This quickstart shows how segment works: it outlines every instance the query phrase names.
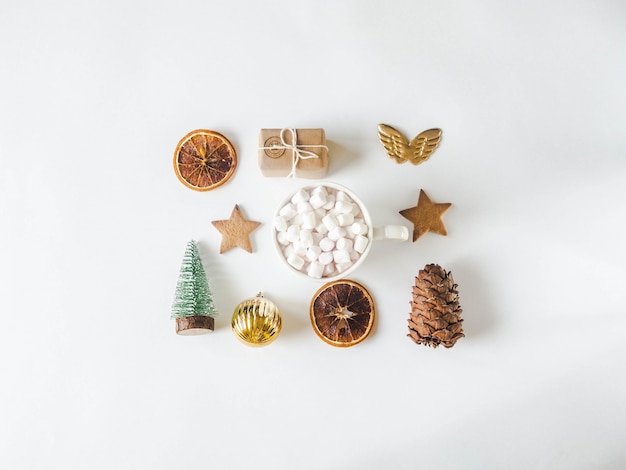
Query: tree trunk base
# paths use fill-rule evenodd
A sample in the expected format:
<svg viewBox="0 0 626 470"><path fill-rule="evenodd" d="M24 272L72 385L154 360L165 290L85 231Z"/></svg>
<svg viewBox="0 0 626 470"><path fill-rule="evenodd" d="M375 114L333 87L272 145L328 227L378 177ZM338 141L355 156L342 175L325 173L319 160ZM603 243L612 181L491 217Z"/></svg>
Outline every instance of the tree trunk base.
<svg viewBox="0 0 626 470"><path fill-rule="evenodd" d="M191 316L187 317L182 317L176 318L176 332L177 334L186 336L208 334L214 330L214 318L207 316Z"/></svg>

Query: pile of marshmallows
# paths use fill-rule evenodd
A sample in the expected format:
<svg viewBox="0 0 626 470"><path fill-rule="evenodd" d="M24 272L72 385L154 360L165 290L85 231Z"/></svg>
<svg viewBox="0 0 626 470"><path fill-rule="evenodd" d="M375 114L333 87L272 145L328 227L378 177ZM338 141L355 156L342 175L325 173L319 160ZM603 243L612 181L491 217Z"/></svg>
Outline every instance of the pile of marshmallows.
<svg viewBox="0 0 626 470"><path fill-rule="evenodd" d="M275 239L288 264L298 271L305 273L312 278L331 277L342 273L354 264L365 251L370 242L368 236L369 230L359 205L344 191L321 185L313 188L303 188L297 191L290 200L280 208L273 221Z"/></svg>

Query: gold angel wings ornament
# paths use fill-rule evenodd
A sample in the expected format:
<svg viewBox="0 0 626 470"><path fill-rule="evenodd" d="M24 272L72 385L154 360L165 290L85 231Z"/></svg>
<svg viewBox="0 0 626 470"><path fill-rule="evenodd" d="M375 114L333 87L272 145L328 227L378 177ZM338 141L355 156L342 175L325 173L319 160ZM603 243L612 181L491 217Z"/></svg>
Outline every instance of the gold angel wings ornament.
<svg viewBox="0 0 626 470"><path fill-rule="evenodd" d="M378 135L381 143L390 158L400 164L408 161L414 165L417 165L427 160L436 149L441 141L442 130L437 128L429 129L420 133L410 142L406 139L402 133L392 127L385 124L378 124Z"/></svg>

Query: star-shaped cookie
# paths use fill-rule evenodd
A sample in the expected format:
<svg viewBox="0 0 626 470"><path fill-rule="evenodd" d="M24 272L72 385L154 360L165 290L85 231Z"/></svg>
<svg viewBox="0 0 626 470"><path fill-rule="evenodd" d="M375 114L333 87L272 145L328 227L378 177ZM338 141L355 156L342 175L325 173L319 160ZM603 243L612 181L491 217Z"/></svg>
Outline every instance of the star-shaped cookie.
<svg viewBox="0 0 626 470"><path fill-rule="evenodd" d="M250 233L262 224L259 222L248 220L244 218L238 205L235 206L228 220L217 220L210 223L222 234L222 238L220 248L220 254L225 252L235 247L239 247L252 254L252 248L249 237Z"/></svg>
<svg viewBox="0 0 626 470"><path fill-rule="evenodd" d="M451 203L434 203L423 190L420 190L418 205L398 212L404 217L413 223L414 227L413 232L413 243L425 233L430 231L442 235L447 235L446 228L441 218L443 214L451 205Z"/></svg>

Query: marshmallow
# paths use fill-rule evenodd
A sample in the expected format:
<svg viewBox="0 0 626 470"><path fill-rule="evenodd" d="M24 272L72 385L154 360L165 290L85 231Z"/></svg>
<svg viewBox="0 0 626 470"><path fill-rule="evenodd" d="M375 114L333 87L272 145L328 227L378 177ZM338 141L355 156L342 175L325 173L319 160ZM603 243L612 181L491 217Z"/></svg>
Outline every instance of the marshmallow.
<svg viewBox="0 0 626 470"><path fill-rule="evenodd" d="M289 226L286 232L287 234L287 238L291 243L298 241L300 238L300 230L298 226L296 225L292 225L290 226Z"/></svg>
<svg viewBox="0 0 626 470"><path fill-rule="evenodd" d="M300 203L305 202L309 200L309 193L304 189L300 189L295 193L291 199L291 202L296 205Z"/></svg>
<svg viewBox="0 0 626 470"><path fill-rule="evenodd" d="M279 214L281 216L288 220L295 216L297 212L296 208L293 204L289 203L288 203L280 209Z"/></svg>
<svg viewBox="0 0 626 470"><path fill-rule="evenodd" d="M323 276L325 277L329 277L335 274L336 268L335 270L335 265L331 263L332 264L327 264L324 268Z"/></svg>
<svg viewBox="0 0 626 470"><path fill-rule="evenodd" d="M303 229L299 232L300 242L306 247L310 247L313 243L313 238L311 230Z"/></svg>
<svg viewBox="0 0 626 470"><path fill-rule="evenodd" d="M315 212L314 211L310 211L303 214L303 218L302 227L306 229L313 229L316 227L317 223L317 217Z"/></svg>
<svg viewBox="0 0 626 470"><path fill-rule="evenodd" d="M340 250L352 251L353 247L353 241L346 238L341 238L337 240L335 244L337 249Z"/></svg>
<svg viewBox="0 0 626 470"><path fill-rule="evenodd" d="M312 195L309 201L310 205L315 209L323 208L322 207L327 202L327 198L326 194L321 193L317 193Z"/></svg>
<svg viewBox="0 0 626 470"><path fill-rule="evenodd" d="M312 234L313 241L313 245L318 246L319 246L320 241L324 238L324 235L315 231L313 231Z"/></svg>
<svg viewBox="0 0 626 470"><path fill-rule="evenodd" d="M311 191L311 193L312 195L317 194L321 194L328 195L328 192L326 186L321 185L316 187Z"/></svg>
<svg viewBox="0 0 626 470"><path fill-rule="evenodd" d="M329 231L338 226L338 222L336 217L333 214L329 214L322 218L323 225L324 224Z"/></svg>
<svg viewBox="0 0 626 470"><path fill-rule="evenodd" d="M297 225L299 226L303 224L304 216L305 215L301 213L297 213L290 221L290 224L293 225Z"/></svg>
<svg viewBox="0 0 626 470"><path fill-rule="evenodd" d="M327 210L329 210L333 208L335 204L335 196L331 194L330 193L327 197L327 202L322 207Z"/></svg>
<svg viewBox="0 0 626 470"><path fill-rule="evenodd" d="M290 244L288 245L282 249L283 254L287 259L293 252L294 254L294 249L293 244Z"/></svg>
<svg viewBox="0 0 626 470"><path fill-rule="evenodd" d="M368 232L368 228L366 224L361 221L355 221L351 226L351 231L356 235L363 235L367 233Z"/></svg>
<svg viewBox="0 0 626 470"><path fill-rule="evenodd" d="M334 250L336 251L332 251L333 259L336 264L349 263L351 263L350 254L348 251L344 250Z"/></svg>
<svg viewBox="0 0 626 470"><path fill-rule="evenodd" d="M310 277L318 279L322 277L325 267L325 266L318 262L314 261L309 265L309 267L307 273Z"/></svg>
<svg viewBox="0 0 626 470"><path fill-rule="evenodd" d="M298 213L298 214L302 214L307 213L313 211L313 208L310 203L306 202L300 202L296 205L296 209Z"/></svg>
<svg viewBox="0 0 626 470"><path fill-rule="evenodd" d="M324 224L320 222L315 228L315 231L320 234L324 235L328 233L328 229Z"/></svg>
<svg viewBox="0 0 626 470"><path fill-rule="evenodd" d="M350 225L354 222L354 217L352 213L342 213L338 215L337 216L337 220L339 224L339 225L344 227Z"/></svg>
<svg viewBox="0 0 626 470"><path fill-rule="evenodd" d="M347 233L345 229L342 227L337 226L329 231L327 237L334 241L336 241L346 236Z"/></svg>
<svg viewBox="0 0 626 470"><path fill-rule="evenodd" d="M323 252L319 255L318 260L319 262L324 265L329 265L327 264L333 263L333 256L331 252Z"/></svg>
<svg viewBox="0 0 626 470"><path fill-rule="evenodd" d="M304 265L304 259L294 253L291 253L287 258L287 262L293 267L298 270L300 270Z"/></svg>
<svg viewBox="0 0 626 470"><path fill-rule="evenodd" d="M328 252L333 250L335 246L335 242L329 238L325 237L320 241L319 246L322 250Z"/></svg>
<svg viewBox="0 0 626 470"><path fill-rule="evenodd" d="M354 250L361 254L364 253L364 252L367 247L369 243L369 239L368 238L363 236L364 235L357 235L354 240Z"/></svg>
<svg viewBox="0 0 626 470"><path fill-rule="evenodd" d="M337 263L335 266L338 272L341 273L345 271L353 265L355 263L349 262L345 262L347 263Z"/></svg>
<svg viewBox="0 0 626 470"><path fill-rule="evenodd" d="M278 242L282 245L287 245L290 243L291 243L288 239L287 234L285 231L281 231L276 234L276 238Z"/></svg>
<svg viewBox="0 0 626 470"><path fill-rule="evenodd" d="M307 259L310 261L316 261L321 254L322 254L322 249L318 246L315 245L308 247L306 254Z"/></svg>
<svg viewBox="0 0 626 470"><path fill-rule="evenodd" d="M336 201L351 201L350 197L343 191L338 191L335 197L336 197Z"/></svg>
<svg viewBox="0 0 626 470"><path fill-rule="evenodd" d="M353 208L353 204L349 202L340 200L337 200L334 207L336 211L337 212L343 214L351 213L351 212Z"/></svg>
<svg viewBox="0 0 626 470"><path fill-rule="evenodd" d="M307 252L307 248L308 248L304 243L300 242L294 242L292 245L293 249L293 253L301 257L305 256Z"/></svg>
<svg viewBox="0 0 626 470"><path fill-rule="evenodd" d="M276 230L280 232L284 231L286 230L288 226L287 222L284 217L283 217L279 215L279 216L274 217L273 221L273 225Z"/></svg>

